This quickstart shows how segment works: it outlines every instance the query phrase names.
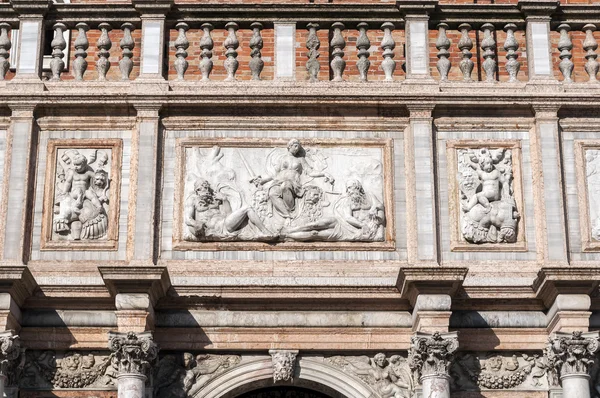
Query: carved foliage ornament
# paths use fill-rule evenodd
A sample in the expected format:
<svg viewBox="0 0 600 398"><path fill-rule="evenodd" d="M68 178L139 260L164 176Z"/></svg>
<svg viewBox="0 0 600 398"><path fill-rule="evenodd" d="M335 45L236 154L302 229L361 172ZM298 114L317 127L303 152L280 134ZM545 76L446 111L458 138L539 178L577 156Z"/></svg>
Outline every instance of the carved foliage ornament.
<svg viewBox="0 0 600 398"><path fill-rule="evenodd" d="M412 398L414 395L414 391L416 383L413 379L413 375L408 363L407 359L399 355L393 355L388 358L382 353L378 353L372 358L365 356L336 356L325 359L325 362L346 372L358 378L370 386L383 398Z"/></svg>
<svg viewBox="0 0 600 398"><path fill-rule="evenodd" d="M283 381L292 381L294 376L294 372L296 363L296 358L298 354L298 351L286 350L270 350L269 352L272 358L273 370L273 376L274 382Z"/></svg>
<svg viewBox="0 0 600 398"><path fill-rule="evenodd" d="M109 347L118 365L118 370L119 374L140 374L145 375L150 368L152 364L156 359L158 354L158 346L153 342L151 333L141 333L137 334L130 332L126 334L122 333L110 333L109 335Z"/></svg>
<svg viewBox="0 0 600 398"><path fill-rule="evenodd" d="M580 331L576 331L571 334L558 332L549 338L545 353L548 363L553 373L551 380L553 384L557 384L556 376L562 377L575 374L589 374L591 368L597 353L600 349L600 340L598 332L583 333Z"/></svg>
<svg viewBox="0 0 600 398"><path fill-rule="evenodd" d="M441 334L437 332L432 335L426 335L419 333L411 338L411 345L409 351L409 365L415 374L416 378L420 380L423 376L440 375L448 375L449 371L454 355L458 348L458 339L456 333Z"/></svg>
<svg viewBox="0 0 600 398"><path fill-rule="evenodd" d="M4 377L7 381L6 385L12 385L18 382L21 365L19 363L24 357L24 349L21 348L19 336L17 335L13 335L13 331L8 331L0 333L0 377Z"/></svg>
<svg viewBox="0 0 600 398"><path fill-rule="evenodd" d="M461 223L461 230L463 237L467 242L476 244L487 243L497 244L506 243L516 243L518 236L518 225L520 217L517 207L513 185L513 151L508 148L495 148L482 147L457 149L458 171L458 183L460 199Z"/></svg>
<svg viewBox="0 0 600 398"><path fill-rule="evenodd" d="M178 398L193 397L212 379L240 363L242 357L234 355L218 355L206 354L194 355L186 352L182 355L176 354L165 355L159 362L155 369L154 376L154 396L158 398Z"/></svg>

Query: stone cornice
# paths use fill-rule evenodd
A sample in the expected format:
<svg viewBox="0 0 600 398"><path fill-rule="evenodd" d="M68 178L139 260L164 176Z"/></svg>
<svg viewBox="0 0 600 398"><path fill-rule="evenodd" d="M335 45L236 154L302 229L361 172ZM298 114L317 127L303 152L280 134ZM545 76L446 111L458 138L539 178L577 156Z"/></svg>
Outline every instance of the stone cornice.
<svg viewBox="0 0 600 398"><path fill-rule="evenodd" d="M0 264L0 293L9 293L18 305L22 306L25 300L33 294L37 287L37 283L29 270L26 266L13 265L15 266Z"/></svg>
<svg viewBox="0 0 600 398"><path fill-rule="evenodd" d="M401 269L398 277L397 286L402 298L409 300L412 306L415 306L416 299L419 294L446 294L452 297L461 286L469 269L465 267L420 267L418 268L407 268Z"/></svg>
<svg viewBox="0 0 600 398"><path fill-rule="evenodd" d="M593 295L597 293L600 282L600 269L593 267L588 268L580 267L556 267L548 268L549 267L540 269L538 276L533 284L533 288L536 293L537 298L543 301L547 308L550 308L558 294L584 294Z"/></svg>
<svg viewBox="0 0 600 398"><path fill-rule="evenodd" d="M120 293L144 293L148 294L152 303L156 303L161 297L164 297L171 286L170 279L166 267L149 266L145 267L138 266L116 267L100 266L98 269L108 289L113 296Z"/></svg>

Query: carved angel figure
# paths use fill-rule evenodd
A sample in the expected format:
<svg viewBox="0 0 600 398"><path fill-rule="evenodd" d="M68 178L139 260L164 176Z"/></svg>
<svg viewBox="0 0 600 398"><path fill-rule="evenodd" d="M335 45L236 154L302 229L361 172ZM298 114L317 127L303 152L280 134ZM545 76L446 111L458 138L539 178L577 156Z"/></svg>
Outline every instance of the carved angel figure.
<svg viewBox="0 0 600 398"><path fill-rule="evenodd" d="M53 230L57 239L78 240L94 240L106 238L108 227L109 188L110 182L108 172L104 170L108 157L105 152L94 150L85 150L90 152L87 157L78 150L69 149L58 159L55 196L54 204L55 204L53 224Z"/></svg>
<svg viewBox="0 0 600 398"><path fill-rule="evenodd" d="M387 359L384 353L378 353L372 359L366 356L338 356L326 359L331 364L341 368L345 371L356 376L371 386L384 398L413 398L414 384L406 359L398 355L394 355Z"/></svg>
<svg viewBox="0 0 600 398"><path fill-rule="evenodd" d="M503 148L497 149L481 148L476 150L468 149L458 149L458 177L461 199L461 228L464 239L471 243L514 243L517 239L517 229L520 216L517 210L513 191L512 158L512 150Z"/></svg>

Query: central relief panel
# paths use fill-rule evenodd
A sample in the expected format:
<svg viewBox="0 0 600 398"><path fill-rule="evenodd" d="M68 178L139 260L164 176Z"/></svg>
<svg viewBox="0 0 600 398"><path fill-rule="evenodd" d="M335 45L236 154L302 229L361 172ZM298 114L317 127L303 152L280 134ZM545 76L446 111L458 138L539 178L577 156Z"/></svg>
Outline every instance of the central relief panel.
<svg viewBox="0 0 600 398"><path fill-rule="evenodd" d="M310 140L236 139L232 140L200 139L180 139L177 143L178 169L175 187L174 248L181 250L216 250L223 249L254 250L258 248L297 249L310 243L310 250L321 247L325 249L393 249L392 218L391 210L392 158L391 140Z"/></svg>

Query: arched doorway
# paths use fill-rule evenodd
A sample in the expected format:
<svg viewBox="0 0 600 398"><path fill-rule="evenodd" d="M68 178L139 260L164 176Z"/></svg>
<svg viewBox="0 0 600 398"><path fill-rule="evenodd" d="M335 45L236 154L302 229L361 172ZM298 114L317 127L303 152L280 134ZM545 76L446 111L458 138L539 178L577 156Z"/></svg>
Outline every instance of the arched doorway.
<svg viewBox="0 0 600 398"><path fill-rule="evenodd" d="M332 397L323 393L303 388L292 386L274 386L251 391L238 396L237 398L332 398Z"/></svg>

